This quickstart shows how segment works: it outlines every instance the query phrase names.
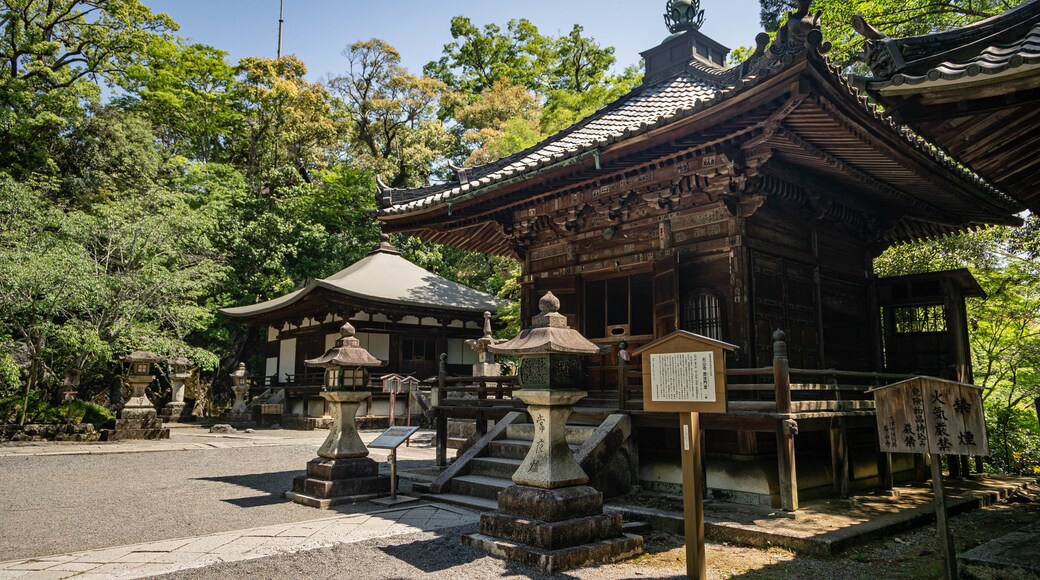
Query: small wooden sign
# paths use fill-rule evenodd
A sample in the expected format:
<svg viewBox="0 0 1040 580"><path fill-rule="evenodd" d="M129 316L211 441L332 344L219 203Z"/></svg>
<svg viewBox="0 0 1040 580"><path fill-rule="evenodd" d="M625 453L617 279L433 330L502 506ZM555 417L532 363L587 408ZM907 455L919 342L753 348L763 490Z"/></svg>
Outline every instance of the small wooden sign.
<svg viewBox="0 0 1040 580"><path fill-rule="evenodd" d="M642 355L642 361L644 410L659 412L726 412L725 353L737 349L734 345L685 331L680 330L669 334L634 351L632 355Z"/></svg>
<svg viewBox="0 0 1040 580"><path fill-rule="evenodd" d="M726 412L725 353L738 347L711 338L680 330L635 350L632 355L642 355L644 411L677 412L680 424L682 479L687 575L694 580L706 579L705 541L703 517L703 484L699 412Z"/></svg>
<svg viewBox="0 0 1040 580"><path fill-rule="evenodd" d="M931 377L913 377L915 378L870 390L874 394L880 446L882 452L903 453L922 453L954 455L989 456L988 439L981 396L982 387Z"/></svg>

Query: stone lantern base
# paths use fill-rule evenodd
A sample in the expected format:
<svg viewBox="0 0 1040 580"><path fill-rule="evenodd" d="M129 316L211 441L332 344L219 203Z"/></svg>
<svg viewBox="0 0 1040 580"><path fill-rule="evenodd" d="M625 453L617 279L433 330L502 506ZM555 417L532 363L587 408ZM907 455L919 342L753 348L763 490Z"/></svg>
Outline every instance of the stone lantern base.
<svg viewBox="0 0 1040 580"><path fill-rule="evenodd" d="M294 478L292 491L284 493L287 498L297 503L321 509L326 509L340 504L357 503L385 495L390 494L390 478L378 474L378 462L367 457L340 459L329 459L318 457L308 462L306 468L307 475Z"/></svg>
<svg viewBox="0 0 1040 580"><path fill-rule="evenodd" d="M479 533L463 535L462 543L482 549L492 554L514 560L550 573L623 560L643 552L643 537L622 533L622 516L616 513L604 514L602 507L602 493L589 486L576 486L548 489L514 485L501 492L498 497L498 511L481 514Z"/></svg>
<svg viewBox="0 0 1040 580"><path fill-rule="evenodd" d="M129 440L146 440L169 439L170 433L169 428L164 428L162 420L158 417L155 409L144 393L145 386L153 379L148 376L148 382L138 381L131 381L134 392L121 411L113 429L104 429L100 438L104 441Z"/></svg>
<svg viewBox="0 0 1040 580"><path fill-rule="evenodd" d="M359 502L390 494L390 478L378 474L378 463L367 456L369 452L357 433L355 416L361 402L370 396L368 392L333 391L320 394L329 401L334 423L326 440L317 452L319 456L306 464L306 475L294 478L292 491L285 492L285 497L300 504L323 509L342 504Z"/></svg>
<svg viewBox="0 0 1040 580"><path fill-rule="evenodd" d="M535 437L530 452L513 476L514 484L498 494L498 511L481 514L479 533L463 536L463 543L552 573L592 565L620 561L642 553L643 537L622 533L622 519L619 513L603 514L603 494L587 485L588 477L575 460L566 442L566 423L574 403L587 395L582 391L520 390L514 395L527 404L535 429Z"/></svg>
<svg viewBox="0 0 1040 580"><path fill-rule="evenodd" d="M195 419L191 414L190 410L184 402L168 402L160 412L160 416L163 421L172 423L181 422L193 422Z"/></svg>

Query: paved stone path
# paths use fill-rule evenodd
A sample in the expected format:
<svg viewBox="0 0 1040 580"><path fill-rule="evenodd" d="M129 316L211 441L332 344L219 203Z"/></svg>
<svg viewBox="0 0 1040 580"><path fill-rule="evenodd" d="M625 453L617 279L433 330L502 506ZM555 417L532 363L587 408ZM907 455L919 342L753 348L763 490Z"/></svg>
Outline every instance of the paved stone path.
<svg viewBox="0 0 1040 580"><path fill-rule="evenodd" d="M214 534L35 558L0 562L0 579L19 578L30 580L74 577L80 580L107 578L134 578L147 577L226 562L234 562L364 541L369 539L442 529L474 523L480 518L476 513L440 504L422 504L359 514L351 514L287 524L281 524Z"/></svg>

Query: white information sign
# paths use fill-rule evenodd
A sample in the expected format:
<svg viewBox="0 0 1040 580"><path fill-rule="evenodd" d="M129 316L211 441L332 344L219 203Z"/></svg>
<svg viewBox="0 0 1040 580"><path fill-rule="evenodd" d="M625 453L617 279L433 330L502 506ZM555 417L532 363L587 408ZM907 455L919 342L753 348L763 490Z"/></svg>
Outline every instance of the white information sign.
<svg viewBox="0 0 1040 580"><path fill-rule="evenodd" d="M680 353L650 354L651 401L660 402L716 402L714 357L712 352L686 352Z"/></svg>

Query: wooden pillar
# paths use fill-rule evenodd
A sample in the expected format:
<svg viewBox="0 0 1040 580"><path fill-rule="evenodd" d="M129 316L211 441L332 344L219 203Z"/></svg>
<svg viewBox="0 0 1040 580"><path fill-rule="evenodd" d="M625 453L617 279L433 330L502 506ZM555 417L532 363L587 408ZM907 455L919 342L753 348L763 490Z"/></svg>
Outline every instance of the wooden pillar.
<svg viewBox="0 0 1040 580"><path fill-rule="evenodd" d="M830 436L833 482L833 488L836 495L842 498L848 498L850 491L850 472L848 450L847 426L844 418L838 417L831 420Z"/></svg>
<svg viewBox="0 0 1040 580"><path fill-rule="evenodd" d="M797 423L791 419L779 420L777 427L777 457L779 473L779 490L781 509L788 511L796 511L798 507L798 490L796 470L794 437L798 430Z"/></svg>
<svg viewBox="0 0 1040 580"><path fill-rule="evenodd" d="M786 336L784 332L778 329L773 334L773 367L776 407L776 413L786 414L791 412L790 375L789 362L787 354Z"/></svg>
<svg viewBox="0 0 1040 580"><path fill-rule="evenodd" d="M883 452L879 452L877 456L878 481L879 489L884 492L891 491L894 487L894 477L892 465L892 457L891 453Z"/></svg>
<svg viewBox="0 0 1040 580"><path fill-rule="evenodd" d="M618 409L623 411L626 407L629 365L630 356L627 350L628 345L626 341L621 341L618 346L617 384L618 388Z"/></svg>
<svg viewBox="0 0 1040 580"><path fill-rule="evenodd" d="M435 407L434 411L436 419L435 432L435 437L436 455L435 462L437 467L443 467L447 466L447 442L448 438L447 419L442 408ZM438 402L446 396L445 388L446 386L446 364L447 356L445 352L440 355L437 379L437 384L435 388L438 392L434 400Z"/></svg>
<svg viewBox="0 0 1040 580"><path fill-rule="evenodd" d="M777 425L777 456L779 475L779 491L781 508L787 511L794 511L798 509L798 496L794 439L798 430L797 423L791 419L781 419ZM784 332L778 329L773 334L773 366L776 408L778 414L786 415L791 413L790 371Z"/></svg>
<svg viewBox="0 0 1040 580"><path fill-rule="evenodd" d="M929 478L929 454L914 454L914 466L915 480L923 482Z"/></svg>
<svg viewBox="0 0 1040 580"><path fill-rule="evenodd" d="M477 434L477 439L482 438L487 432L487 428L488 424L484 410L483 412L484 406L479 406L476 415L476 419L475 430ZM477 395L479 403L480 404L487 400L487 382L482 378L478 384L478 391Z"/></svg>

